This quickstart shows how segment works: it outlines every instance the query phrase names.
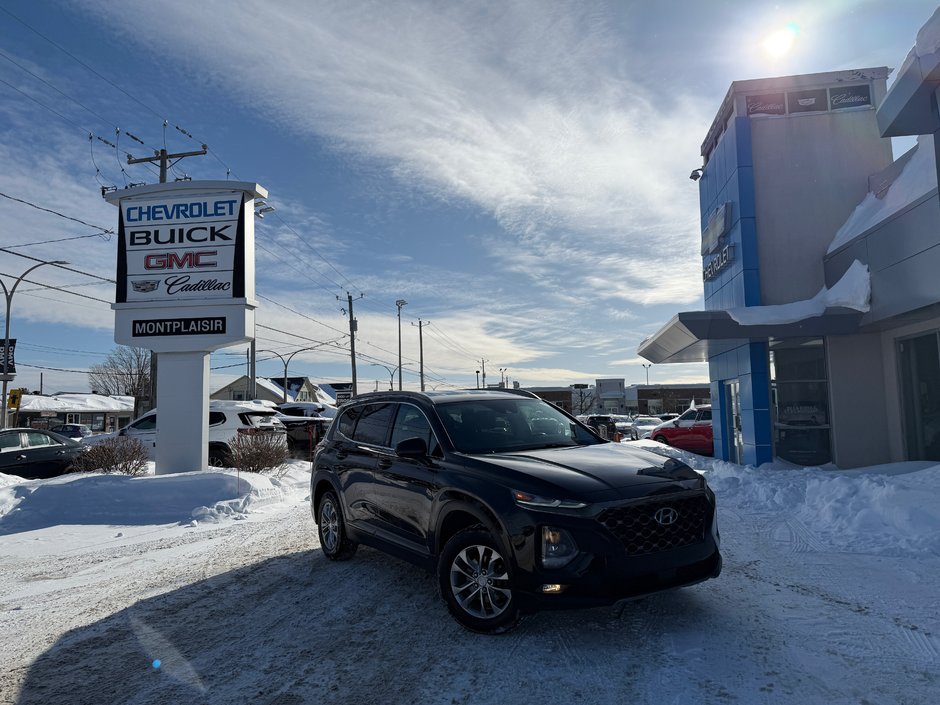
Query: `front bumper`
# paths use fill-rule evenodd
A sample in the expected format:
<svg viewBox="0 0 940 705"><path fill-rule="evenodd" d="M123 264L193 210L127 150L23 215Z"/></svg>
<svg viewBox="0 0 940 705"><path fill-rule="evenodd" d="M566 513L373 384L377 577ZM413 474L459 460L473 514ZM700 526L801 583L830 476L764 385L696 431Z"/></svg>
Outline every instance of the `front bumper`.
<svg viewBox="0 0 940 705"><path fill-rule="evenodd" d="M538 538L541 534L537 527L515 534L512 540L516 562L514 581L519 604L525 611L606 605L656 592L698 583L718 576L723 568L713 494L709 493L695 498L705 498L707 508L694 533L679 540L634 539L633 534L643 533L645 526L617 526L616 534L594 517L575 517L543 514L538 518L539 524L563 528L571 535L578 547L579 554L563 569L549 570L541 566ZM558 586L546 590L545 586Z"/></svg>

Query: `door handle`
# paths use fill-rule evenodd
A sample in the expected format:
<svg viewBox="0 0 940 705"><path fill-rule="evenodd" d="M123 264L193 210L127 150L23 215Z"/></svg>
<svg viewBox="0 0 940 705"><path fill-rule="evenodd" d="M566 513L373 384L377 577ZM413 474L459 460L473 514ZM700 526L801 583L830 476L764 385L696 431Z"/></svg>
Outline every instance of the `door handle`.
<svg viewBox="0 0 940 705"><path fill-rule="evenodd" d="M22 455L17 456L17 460L19 460L23 461L27 460L27 457L28 456L20 454Z"/></svg>

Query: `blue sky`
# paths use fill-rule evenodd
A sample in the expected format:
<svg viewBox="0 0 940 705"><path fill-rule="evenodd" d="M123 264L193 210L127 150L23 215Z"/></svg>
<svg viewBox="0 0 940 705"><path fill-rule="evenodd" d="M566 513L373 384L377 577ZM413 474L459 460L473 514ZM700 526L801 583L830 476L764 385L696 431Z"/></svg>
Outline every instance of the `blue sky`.
<svg viewBox="0 0 940 705"><path fill-rule="evenodd" d="M360 390L386 385L397 360L396 300L401 298L405 388L418 388L418 319L423 320L426 373L430 386L472 386L483 358L490 384L505 376L526 386L568 384L609 377L646 381L636 347L678 311L702 308L697 187L687 176L701 161L700 144L732 80L900 64L937 5L919 0L800 2L444 2L180 1L0 0L0 246L37 259L66 259L78 271L114 278L116 242L96 234L117 224L117 210L101 200L100 186L159 180L152 168L126 165L126 153L146 157L164 145L174 153L209 144L209 156L180 161L170 178L235 179L263 184L276 211L256 224L259 347L286 354L321 341L333 344L295 356L289 372L326 381L350 379L345 293L356 295ZM113 350L113 285L79 273L43 267L29 278L92 298L21 284L13 301L12 336L18 338L16 385L49 391L89 389L83 370ZM243 371L245 345L212 354L214 388ZM650 370L650 382L707 381L705 365L659 365ZM766 49L767 36L789 27L799 28L789 52L775 56ZM34 262L0 251L0 270L7 285ZM284 366L276 359L259 362L259 375L279 376ZM20 199L84 222L76 222L11 199Z"/></svg>

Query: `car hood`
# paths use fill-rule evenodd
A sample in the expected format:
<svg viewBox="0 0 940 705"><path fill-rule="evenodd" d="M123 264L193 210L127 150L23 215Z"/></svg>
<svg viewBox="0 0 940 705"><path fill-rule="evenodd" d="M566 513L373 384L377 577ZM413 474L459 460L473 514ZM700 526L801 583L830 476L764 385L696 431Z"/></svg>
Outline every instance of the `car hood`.
<svg viewBox="0 0 940 705"><path fill-rule="evenodd" d="M635 495L639 489L642 494L653 485L686 481L703 482L702 476L683 463L626 444L605 443L596 445L541 449L489 455L476 458L529 476L537 480L549 483L569 497L588 497L593 501L600 501L606 497L611 499Z"/></svg>

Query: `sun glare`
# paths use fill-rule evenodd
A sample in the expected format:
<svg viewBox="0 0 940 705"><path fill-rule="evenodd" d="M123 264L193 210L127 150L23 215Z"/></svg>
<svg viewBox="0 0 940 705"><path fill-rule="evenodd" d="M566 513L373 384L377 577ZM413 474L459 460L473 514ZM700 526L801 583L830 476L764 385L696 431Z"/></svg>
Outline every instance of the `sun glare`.
<svg viewBox="0 0 940 705"><path fill-rule="evenodd" d="M798 27L793 24L789 24L784 28L769 35L763 40L763 49L772 57L777 58L782 57L789 53L799 32Z"/></svg>

